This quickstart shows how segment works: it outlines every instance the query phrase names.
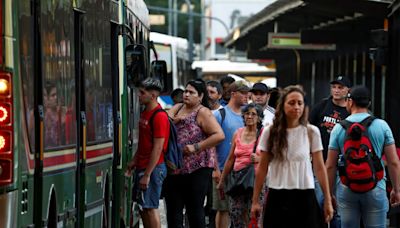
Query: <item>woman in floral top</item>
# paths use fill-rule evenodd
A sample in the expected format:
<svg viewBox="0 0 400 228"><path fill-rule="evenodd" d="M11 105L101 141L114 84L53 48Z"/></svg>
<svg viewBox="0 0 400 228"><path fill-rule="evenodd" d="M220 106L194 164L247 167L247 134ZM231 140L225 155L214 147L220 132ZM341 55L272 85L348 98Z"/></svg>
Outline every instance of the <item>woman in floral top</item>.
<svg viewBox="0 0 400 228"><path fill-rule="evenodd" d="M178 135L178 143L182 145L184 162L182 169L178 170L176 174L167 177L165 185L165 194L167 209L167 215L168 227L180 228L183 227L183 209L186 208L190 228L205 227L205 218L203 206L209 183L214 165L214 157L212 148L224 139L224 134L208 106L208 95L204 81L200 80L192 80L187 83L183 97L183 104L177 104L168 111L176 126Z"/></svg>

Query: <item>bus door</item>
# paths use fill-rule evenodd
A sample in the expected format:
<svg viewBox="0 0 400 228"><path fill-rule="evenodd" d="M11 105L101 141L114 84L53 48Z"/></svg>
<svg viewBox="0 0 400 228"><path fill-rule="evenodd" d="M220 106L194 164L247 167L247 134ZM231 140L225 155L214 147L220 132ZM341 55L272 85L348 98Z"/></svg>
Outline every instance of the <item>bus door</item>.
<svg viewBox="0 0 400 228"><path fill-rule="evenodd" d="M76 157L81 159L76 159L76 178L75 176L76 184L75 190L76 220L76 227L84 227L85 203L85 174L86 158L87 126L86 110L85 87L85 78L83 62L84 58L84 20L85 12L74 8L74 23L75 65L75 80L76 84L75 88L76 106L76 124L78 133L76 136Z"/></svg>
<svg viewBox="0 0 400 228"><path fill-rule="evenodd" d="M120 211L121 203L124 198L121 190L123 185L121 178L123 176L122 167L122 133L121 110L120 100L121 98L120 84L124 81L119 77L120 73L119 72L118 49L119 29L120 27L118 23L111 21L111 69L112 91L112 113L114 121L113 122L113 153L112 176L113 183L112 186L112 193L113 197L112 210L111 223L113 227L119 227L120 219ZM108 211L104 214L109 215Z"/></svg>
<svg viewBox="0 0 400 228"><path fill-rule="evenodd" d="M118 154L119 141L118 136L118 117L118 92L118 74L113 61L117 62L115 45L111 35L113 24L109 21L115 16L111 14L110 6L115 9L115 5L110 1L95 0L97 1L86 1L88 5L82 5L86 11L75 9L74 23L75 77L76 84L75 93L76 99L77 147L76 154L81 159L77 162L76 183L76 194L75 201L78 212L77 227L105 227L111 224L111 217L109 211L111 192L111 186L116 185L111 177L113 164L113 152ZM96 31L102 31L101 35Z"/></svg>

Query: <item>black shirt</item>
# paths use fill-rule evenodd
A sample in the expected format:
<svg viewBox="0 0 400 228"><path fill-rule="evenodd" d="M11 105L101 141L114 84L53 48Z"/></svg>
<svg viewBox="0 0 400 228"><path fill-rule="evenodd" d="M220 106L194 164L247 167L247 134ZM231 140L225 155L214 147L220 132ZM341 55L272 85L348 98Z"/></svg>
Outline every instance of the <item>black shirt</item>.
<svg viewBox="0 0 400 228"><path fill-rule="evenodd" d="M321 135L323 147L323 155L324 161L326 161L329 142L330 133L335 125L342 120L346 118L349 114L345 107L338 106L333 103L331 97L323 100L315 105L311 111L309 118L309 122L319 128Z"/></svg>

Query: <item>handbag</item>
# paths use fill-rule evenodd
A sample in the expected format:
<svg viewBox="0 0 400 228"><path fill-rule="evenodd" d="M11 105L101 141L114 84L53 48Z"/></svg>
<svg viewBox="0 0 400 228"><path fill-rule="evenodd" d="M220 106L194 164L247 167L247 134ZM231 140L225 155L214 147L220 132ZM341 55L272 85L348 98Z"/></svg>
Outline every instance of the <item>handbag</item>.
<svg viewBox="0 0 400 228"><path fill-rule="evenodd" d="M251 164L238 171L232 171L230 175L228 177L226 189L226 194L227 194L234 197L235 196L244 195L247 193L251 193L253 190L254 181L255 177L254 165L252 164Z"/></svg>
<svg viewBox="0 0 400 228"><path fill-rule="evenodd" d="M226 194L227 194L233 197L241 195L244 195L248 193L250 194L252 193L255 179L255 173L254 164L252 163L240 170L236 171L231 171L229 176L227 178L226 190ZM260 129L257 133L256 140L255 144L253 148L253 153L257 152L256 151L256 148L258 144L258 139L261 132L261 130Z"/></svg>

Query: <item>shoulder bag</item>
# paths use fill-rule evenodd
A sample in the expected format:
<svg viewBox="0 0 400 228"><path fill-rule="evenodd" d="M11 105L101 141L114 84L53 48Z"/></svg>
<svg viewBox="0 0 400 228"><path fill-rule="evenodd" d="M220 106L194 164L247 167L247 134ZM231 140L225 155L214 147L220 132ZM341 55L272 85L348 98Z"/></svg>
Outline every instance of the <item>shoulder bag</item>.
<svg viewBox="0 0 400 228"><path fill-rule="evenodd" d="M255 177L255 171L254 164L252 163L240 170L236 171L231 171L227 178L226 188L226 194L233 197L241 195L244 195L248 193L251 194L253 190L254 183ZM258 130L257 133L255 144L253 148L253 154L254 152L255 154L258 143L258 139L260 134L262 130Z"/></svg>

